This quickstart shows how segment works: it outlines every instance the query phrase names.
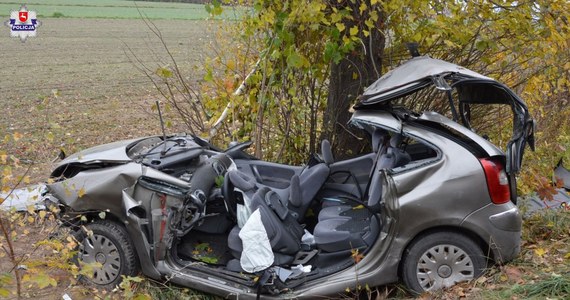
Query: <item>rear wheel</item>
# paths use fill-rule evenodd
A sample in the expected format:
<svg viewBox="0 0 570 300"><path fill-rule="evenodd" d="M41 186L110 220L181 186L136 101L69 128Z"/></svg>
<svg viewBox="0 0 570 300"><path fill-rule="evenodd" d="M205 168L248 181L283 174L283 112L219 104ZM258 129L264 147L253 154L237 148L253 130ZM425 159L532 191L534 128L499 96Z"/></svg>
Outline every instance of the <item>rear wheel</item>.
<svg viewBox="0 0 570 300"><path fill-rule="evenodd" d="M480 247L469 238L461 234L450 232L437 232L422 237L412 243L405 252L402 265L402 278L407 287L414 293L422 293L426 291L430 291L452 286L458 282L467 281L480 276L485 269L487 261Z"/></svg>
<svg viewBox="0 0 570 300"><path fill-rule="evenodd" d="M82 230L76 233L76 238L79 243L77 258L78 264L93 271L89 274L80 278L82 282L102 288L113 288L119 284L122 279L121 275L130 276L136 275L138 271L138 263L134 248L124 227L114 222L105 220L91 223L85 226L88 232Z"/></svg>

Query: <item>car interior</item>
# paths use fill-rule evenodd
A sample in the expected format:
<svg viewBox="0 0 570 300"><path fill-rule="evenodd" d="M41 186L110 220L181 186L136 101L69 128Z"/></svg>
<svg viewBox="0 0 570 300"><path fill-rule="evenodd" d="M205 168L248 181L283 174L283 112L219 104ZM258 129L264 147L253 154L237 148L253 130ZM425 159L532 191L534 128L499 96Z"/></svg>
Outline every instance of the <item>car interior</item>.
<svg viewBox="0 0 570 300"><path fill-rule="evenodd" d="M289 289L310 279L321 277L354 265L353 252L358 251L363 254L378 238L382 225L381 211L382 183L380 170L402 168L414 161L420 161L438 156L437 152L428 144L365 123L364 128L370 135L372 152L348 160L335 161L328 140L322 142L320 155L315 155L306 166L291 166L257 160L256 161L235 159L236 168L211 173L206 185L200 184L207 199L205 211L208 217L197 223L188 234L180 237L172 249L180 265L191 268L198 268L202 271L220 272L252 286L256 275L245 271L240 263L245 248L240 237L245 224L252 212L258 210L269 241L274 259L273 266L289 269L299 266L311 266L311 270L302 276L294 275L285 278ZM223 184L214 185L215 177L223 176ZM206 172L200 172L200 168L194 173L206 176Z"/></svg>

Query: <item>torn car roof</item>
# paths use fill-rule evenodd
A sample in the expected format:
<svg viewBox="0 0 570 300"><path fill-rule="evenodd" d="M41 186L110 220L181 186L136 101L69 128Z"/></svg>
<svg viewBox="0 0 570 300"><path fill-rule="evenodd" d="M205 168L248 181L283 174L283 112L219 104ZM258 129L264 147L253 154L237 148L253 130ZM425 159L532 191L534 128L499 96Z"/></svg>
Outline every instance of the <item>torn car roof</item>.
<svg viewBox="0 0 570 300"><path fill-rule="evenodd" d="M366 105L375 104L401 97L420 89L433 84L432 78L440 75L459 74L469 77L489 80L493 79L452 63L437 59L431 58L428 56L415 57L407 61L398 67L388 72L367 88L361 96L359 105Z"/></svg>

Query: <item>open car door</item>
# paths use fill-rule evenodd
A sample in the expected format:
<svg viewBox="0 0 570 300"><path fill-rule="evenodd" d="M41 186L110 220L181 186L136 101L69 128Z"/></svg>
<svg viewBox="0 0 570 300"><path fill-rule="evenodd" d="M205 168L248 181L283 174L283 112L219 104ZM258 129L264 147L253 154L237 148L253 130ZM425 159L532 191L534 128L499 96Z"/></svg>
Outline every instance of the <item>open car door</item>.
<svg viewBox="0 0 570 300"><path fill-rule="evenodd" d="M486 76L454 64L425 56L413 58L382 76L364 91L354 109L360 110L371 109L385 109L390 107L390 102L427 88L435 88L446 93L449 104L454 121L460 122L466 127L471 129L470 111L473 104L482 104L486 105L501 104L510 106L513 113L513 134L505 150L507 156L506 171L512 176L520 171L525 147L527 144L534 151L534 122L529 113L526 104L512 91L504 85Z"/></svg>

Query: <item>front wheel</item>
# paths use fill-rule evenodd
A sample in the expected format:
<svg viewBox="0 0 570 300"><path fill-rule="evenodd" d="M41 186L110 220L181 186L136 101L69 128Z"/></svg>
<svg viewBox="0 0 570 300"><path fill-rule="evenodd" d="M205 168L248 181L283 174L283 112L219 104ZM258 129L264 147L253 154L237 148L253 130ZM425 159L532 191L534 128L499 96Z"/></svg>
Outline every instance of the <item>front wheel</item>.
<svg viewBox="0 0 570 300"><path fill-rule="evenodd" d="M413 242L405 251L402 263L402 278L407 287L413 292L419 294L427 291L431 291L449 287L459 282L466 281L476 278L482 274L486 267L487 260L479 246L469 238L461 234L450 232L438 232L426 235Z"/></svg>
<svg viewBox="0 0 570 300"><path fill-rule="evenodd" d="M91 223L85 226L88 232L82 230L76 233L76 238L79 243L77 258L79 265L89 269L89 274L80 278L82 282L102 288L113 288L119 284L122 279L121 275L130 276L135 276L138 272L138 262L134 248L124 227L112 221L105 220Z"/></svg>

